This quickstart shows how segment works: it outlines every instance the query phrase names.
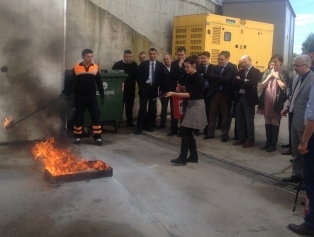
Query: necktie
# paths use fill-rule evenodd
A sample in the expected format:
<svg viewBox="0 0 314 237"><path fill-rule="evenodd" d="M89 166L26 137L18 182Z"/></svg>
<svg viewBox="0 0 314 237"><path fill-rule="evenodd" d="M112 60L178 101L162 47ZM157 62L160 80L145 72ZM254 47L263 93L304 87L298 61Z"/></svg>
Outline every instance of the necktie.
<svg viewBox="0 0 314 237"><path fill-rule="evenodd" d="M207 80L205 78L204 85L204 89L207 88L209 88L209 84ZM208 66L206 65L204 65L204 75L207 71Z"/></svg>
<svg viewBox="0 0 314 237"><path fill-rule="evenodd" d="M221 75L224 69L224 67L220 67L220 75Z"/></svg>
<svg viewBox="0 0 314 237"><path fill-rule="evenodd" d="M154 75L155 77L154 73L155 75L155 70L154 63L152 63L151 66L152 79L152 83L154 83Z"/></svg>
<svg viewBox="0 0 314 237"><path fill-rule="evenodd" d="M299 77L298 82L294 91L291 101L289 109L290 114L292 112L293 112L294 107L294 103L296 98L300 91L301 83L301 77Z"/></svg>
<svg viewBox="0 0 314 237"><path fill-rule="evenodd" d="M246 79L249 71L248 67L245 71L245 79Z"/></svg>
<svg viewBox="0 0 314 237"><path fill-rule="evenodd" d="M245 81L246 81L249 70L248 68L246 69L245 70ZM245 89L241 88L240 87L239 93L241 94L245 94Z"/></svg>

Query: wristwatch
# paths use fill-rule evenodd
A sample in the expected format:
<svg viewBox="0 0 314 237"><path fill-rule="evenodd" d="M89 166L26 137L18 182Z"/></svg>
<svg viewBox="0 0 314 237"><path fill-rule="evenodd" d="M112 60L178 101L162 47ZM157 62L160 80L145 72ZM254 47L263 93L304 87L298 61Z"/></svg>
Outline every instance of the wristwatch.
<svg viewBox="0 0 314 237"><path fill-rule="evenodd" d="M308 143L302 139L300 141L301 146L302 145L307 145Z"/></svg>

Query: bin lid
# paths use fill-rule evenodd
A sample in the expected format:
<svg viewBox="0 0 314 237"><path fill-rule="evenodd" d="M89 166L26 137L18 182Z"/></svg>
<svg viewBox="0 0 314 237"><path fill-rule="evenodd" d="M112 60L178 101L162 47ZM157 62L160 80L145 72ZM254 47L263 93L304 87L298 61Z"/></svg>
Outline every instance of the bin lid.
<svg viewBox="0 0 314 237"><path fill-rule="evenodd" d="M126 77L129 75L123 72L125 71L121 70L111 70L101 69L100 71L101 77Z"/></svg>

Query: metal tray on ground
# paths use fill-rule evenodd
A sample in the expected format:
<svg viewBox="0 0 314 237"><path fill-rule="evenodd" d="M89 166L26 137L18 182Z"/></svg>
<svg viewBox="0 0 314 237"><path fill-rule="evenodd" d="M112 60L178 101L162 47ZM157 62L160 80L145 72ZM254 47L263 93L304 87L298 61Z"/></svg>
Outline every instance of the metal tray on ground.
<svg viewBox="0 0 314 237"><path fill-rule="evenodd" d="M81 171L77 173L62 175L57 175L55 176L50 173L47 169L45 169L44 174L44 179L52 183L53 184L57 184L62 183L79 181L86 180L102 178L107 177L112 177L113 175L113 169L109 165L109 169L101 170L87 170ZM96 161L88 161L91 162L91 163Z"/></svg>

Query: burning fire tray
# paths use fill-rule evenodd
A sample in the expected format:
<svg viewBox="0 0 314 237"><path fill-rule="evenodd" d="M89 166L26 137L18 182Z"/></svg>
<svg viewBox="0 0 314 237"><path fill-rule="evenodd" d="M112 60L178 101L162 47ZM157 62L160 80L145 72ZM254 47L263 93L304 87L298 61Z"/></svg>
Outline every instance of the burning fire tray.
<svg viewBox="0 0 314 237"><path fill-rule="evenodd" d="M56 184L68 182L72 182L86 180L95 179L114 176L113 175L113 171L112 167L108 166L110 167L104 170L95 170L93 169L81 171L77 173L68 174L64 175L59 175L53 176L46 168L44 174L44 179L54 184ZM94 161L87 161L90 163L96 162Z"/></svg>

